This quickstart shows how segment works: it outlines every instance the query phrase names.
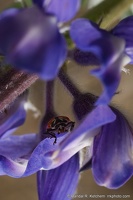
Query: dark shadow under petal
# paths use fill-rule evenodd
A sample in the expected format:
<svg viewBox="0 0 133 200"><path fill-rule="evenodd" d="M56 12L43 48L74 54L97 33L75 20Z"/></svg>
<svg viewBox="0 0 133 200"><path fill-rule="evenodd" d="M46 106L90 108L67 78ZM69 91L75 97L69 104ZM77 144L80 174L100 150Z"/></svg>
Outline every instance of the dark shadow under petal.
<svg viewBox="0 0 133 200"><path fill-rule="evenodd" d="M82 66L89 66L87 65L96 66L94 65L99 66L100 64L100 62L96 56L91 52L82 51L77 48L72 49L74 50L69 50L68 53L68 58L73 60Z"/></svg>

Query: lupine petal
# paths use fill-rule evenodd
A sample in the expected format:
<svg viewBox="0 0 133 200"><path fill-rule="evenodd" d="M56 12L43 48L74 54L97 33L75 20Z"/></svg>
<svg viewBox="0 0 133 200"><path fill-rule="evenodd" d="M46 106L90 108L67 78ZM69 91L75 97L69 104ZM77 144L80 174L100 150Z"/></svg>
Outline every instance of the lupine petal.
<svg viewBox="0 0 133 200"><path fill-rule="evenodd" d="M70 35L72 39L75 43L78 48L83 51L87 52L89 51L93 53L97 56L99 60L104 66L109 63L112 63L112 61L116 61L117 57L118 59L122 52L123 54L124 46L125 44L123 40L113 36L108 32L104 30L99 28L98 25L86 19L81 18L83 19L78 19L73 21L71 24L70 31ZM116 44L117 41L117 46Z"/></svg>
<svg viewBox="0 0 133 200"><path fill-rule="evenodd" d="M107 33L103 30L100 30L97 24L94 23L86 19L85 19L81 18L83 19L78 19L74 20L71 24L70 31L70 35L72 39L75 43L78 48L82 50L88 49L88 46L92 44L93 44L94 41L104 37L106 34Z"/></svg>
<svg viewBox="0 0 133 200"><path fill-rule="evenodd" d="M45 0L34 0L32 1L40 7L43 7L46 13L47 12L53 14L56 16L59 22L66 22L70 20L74 17L78 10L79 10L81 1L79 0L50 0L49 1Z"/></svg>
<svg viewBox="0 0 133 200"><path fill-rule="evenodd" d="M117 117L115 121L113 122L103 126L99 135L97 135L94 141L93 155L92 164L93 174L96 181L99 185L105 186L109 188L117 188L121 186L132 176L133 172L133 158L132 154L133 150L133 134L131 128L130 128L128 123L120 112L116 110L114 110L115 113Z"/></svg>
<svg viewBox="0 0 133 200"><path fill-rule="evenodd" d="M69 158L77 152L83 148L92 144L92 137L93 137L98 134L102 125L106 124L115 120L115 116L108 106L99 106L91 112L91 113L87 115L79 127L66 137L60 145L58 150L54 152L53 153L53 162L58 163L65 159L66 156L67 160Z"/></svg>
<svg viewBox="0 0 133 200"><path fill-rule="evenodd" d="M14 135L10 136L7 138L5 138L1 139L0 144L0 154L4 156L6 156L14 160L18 158L24 158L25 155L27 159L28 154L27 153L27 152L31 153L31 149L34 149L37 144L37 135L35 134L24 134L26 135L17 136L19 135ZM8 148L5 148L6 147Z"/></svg>
<svg viewBox="0 0 133 200"><path fill-rule="evenodd" d="M92 72L90 73L100 79L101 82L104 88L104 90L100 97L99 98L96 103L96 105L102 104L106 104L110 102L111 99L118 87L120 81L121 75L121 68L120 66L122 65L123 59L124 56L122 54L116 61L111 63L106 69L102 71L101 69L101 71L98 69L90 71Z"/></svg>
<svg viewBox="0 0 133 200"><path fill-rule="evenodd" d="M101 106L103 105L96 107L92 112L88 114L82 122L77 129L76 129L69 135L65 141L63 141L60 148L62 149L60 150L65 149L69 144L71 147L71 143L73 144L72 146L75 145L76 142L79 143L84 140L85 140L90 137L94 137L96 133L97 135L99 131L98 132L94 130L100 127L105 124L106 124L115 120L115 116L114 114L108 106Z"/></svg>
<svg viewBox="0 0 133 200"><path fill-rule="evenodd" d="M20 10L15 8L11 8L7 10L6 10L0 14L0 20L1 20L6 17L8 17L15 16Z"/></svg>
<svg viewBox="0 0 133 200"><path fill-rule="evenodd" d="M28 176L36 172L41 169L51 169L56 167L60 165L65 162L68 158L64 158L62 162L57 163L53 162L52 157L47 155L49 152L50 156L51 151L57 150L58 148L59 143L66 137L66 134L62 134L59 138L58 136L57 143L53 146L54 139L45 139L41 142L39 144L39 139L38 135L34 134L24 134L26 135L16 136L11 136L3 138L1 138L0 143L0 175L2 175L6 174L10 176L18 178L24 176Z"/></svg>
<svg viewBox="0 0 133 200"><path fill-rule="evenodd" d="M57 143L53 146L54 139L47 138L39 143L37 136L28 134L28 135L6 137L0 140L0 155L1 159L0 166L0 171L2 174L4 173L10 176L17 177L21 177L28 176L35 173L41 169L48 170L53 169L59 166L65 162L69 159L81 149L86 146L89 146L93 140L88 140L99 132L99 127L114 120L115 116L108 106L99 106L93 111L91 115L87 116L83 122L76 130L71 133L65 133L60 135L57 139Z"/></svg>
<svg viewBox="0 0 133 200"><path fill-rule="evenodd" d="M11 159L7 157L0 155L0 175L6 175L17 178L18 177L19 177L24 173L26 164L27 164L27 161L23 159L23 161L21 158L21 161L14 161Z"/></svg>
<svg viewBox="0 0 133 200"><path fill-rule="evenodd" d="M24 134L26 135L18 136L11 136L4 138L0 140L0 175L4 175L5 174L14 177L21 177L25 171L28 161L29 158L33 150L36 146L38 141L37 142L37 138L36 134Z"/></svg>
<svg viewBox="0 0 133 200"><path fill-rule="evenodd" d="M76 154L66 162L60 166L52 170L44 171L45 170L40 170L37 174L38 188L38 192L39 200L45 200L43 199L50 200L48 199L53 200L57 199L60 200L67 200L72 196L75 191L76 187L78 183L79 172L79 158L78 154Z"/></svg>
<svg viewBox="0 0 133 200"><path fill-rule="evenodd" d="M111 33L125 40L126 44L125 51L127 54L131 59L131 63L133 63L133 36L132 38L133 32L133 16L130 16L126 18L121 21L118 24L114 29L112 29Z"/></svg>
<svg viewBox="0 0 133 200"><path fill-rule="evenodd" d="M57 143L53 145L54 139L47 138L40 142L38 146L36 147L32 153L28 162L28 164L25 173L24 172L23 176L27 176L36 172L41 169L47 170L52 169L57 167L69 159L70 157L64 155L64 158L58 162L54 162L52 158L52 153L58 149L59 147L60 142L66 137L66 134L60 134L62 135L58 137L57 142Z"/></svg>
<svg viewBox="0 0 133 200"><path fill-rule="evenodd" d="M18 127L24 123L26 116L26 112L24 108L24 102L25 104L27 94L25 94L27 93L23 94L17 98L14 102L10 104L8 108L0 114L0 138L3 137L5 137L13 132L16 127Z"/></svg>
<svg viewBox="0 0 133 200"><path fill-rule="evenodd" d="M72 23L70 31L71 38L72 38L78 48L83 51L92 53L97 57L101 64L100 68L97 69L92 71L91 73L95 76L100 79L103 85L104 89L104 91L100 98L97 102L97 106L99 104L107 104L117 89L120 78L120 71L122 63L123 54L125 45L124 40L120 39L101 29L94 23L88 20L84 19L78 19L73 22Z"/></svg>
<svg viewBox="0 0 133 200"><path fill-rule="evenodd" d="M17 68L25 70L30 72L39 74L40 77L46 80L53 79L57 74L59 69L63 63L66 57L66 44L65 40L58 30L56 20L52 15L45 15L41 10L36 7L24 9L12 16L5 15L0 21L0 49L6 57L8 62Z"/></svg>

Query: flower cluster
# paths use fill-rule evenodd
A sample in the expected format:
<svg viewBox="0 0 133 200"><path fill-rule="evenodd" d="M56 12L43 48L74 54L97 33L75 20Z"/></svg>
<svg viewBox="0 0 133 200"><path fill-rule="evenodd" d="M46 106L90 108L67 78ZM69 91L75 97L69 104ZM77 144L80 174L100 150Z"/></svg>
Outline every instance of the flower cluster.
<svg viewBox="0 0 133 200"><path fill-rule="evenodd" d="M12 135L13 131L23 124L26 117L25 107L24 107L27 97L27 92L22 94L3 111L0 115L0 175L6 175L17 178L28 176L37 172L38 198L41 200L47 199L52 200L68 199L67 194L73 194L77 186L80 172L85 170L91 168L95 180L97 184L110 188L117 188L121 186L132 176L133 170L133 158L132 154L133 148L133 131L125 117L115 108L108 106L119 85L121 76L121 72L126 64L133 64L133 41L132 37L133 33L133 17L129 16L121 21L113 28L109 31L100 28L96 23L84 18L80 18L72 20L80 8L82 0L33 0L33 6L18 9L16 8L11 8L4 11L0 14L0 54L5 58L4 62L14 66L15 69L24 71L28 73L36 73L42 79L46 81L46 110L40 126L39 134L34 133L21 135ZM101 81L103 88L103 92L100 97L80 91L67 74L63 68L66 64L66 59L70 59L83 66L94 65L98 67L89 72ZM55 112L53 99L54 93L54 80L57 76L63 85L67 88L73 98L72 109L80 125L72 130L67 123L68 129L63 129L65 125L63 121L58 120L58 124L54 119L59 115ZM80 156L79 151L86 147L90 153L89 153L84 164L80 167ZM68 49L67 36L69 30L69 38L74 45L72 49ZM52 117L53 120L51 126L48 133L47 126ZM69 22L69 27L66 26L65 22ZM57 142L53 145L55 137Z"/></svg>

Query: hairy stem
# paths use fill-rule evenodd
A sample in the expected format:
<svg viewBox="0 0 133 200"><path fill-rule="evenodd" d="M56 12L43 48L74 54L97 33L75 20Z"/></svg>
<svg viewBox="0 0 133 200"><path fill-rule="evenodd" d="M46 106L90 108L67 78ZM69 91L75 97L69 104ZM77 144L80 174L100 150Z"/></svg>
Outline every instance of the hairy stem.
<svg viewBox="0 0 133 200"><path fill-rule="evenodd" d="M28 74L21 71L18 71L14 69L10 69L6 74L1 77L0 78L0 111L2 111L4 109L11 103L21 94L33 84L38 78L38 76L34 74Z"/></svg>

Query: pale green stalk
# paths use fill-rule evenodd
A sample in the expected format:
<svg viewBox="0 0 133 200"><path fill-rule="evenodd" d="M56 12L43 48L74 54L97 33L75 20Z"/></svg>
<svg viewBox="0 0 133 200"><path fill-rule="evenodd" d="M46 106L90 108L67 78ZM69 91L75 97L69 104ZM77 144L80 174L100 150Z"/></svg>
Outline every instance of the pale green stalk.
<svg viewBox="0 0 133 200"><path fill-rule="evenodd" d="M88 11L87 12L87 13L82 17L87 18L95 22L98 22L101 17L103 18L100 27L108 29L113 26L116 22L117 21L119 21L126 11L130 8L131 4L133 4L133 0L104 0L104 1L95 7Z"/></svg>

